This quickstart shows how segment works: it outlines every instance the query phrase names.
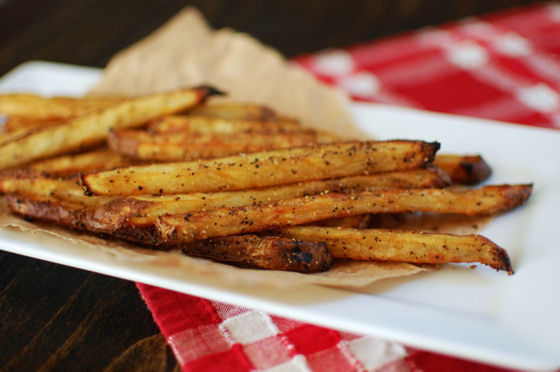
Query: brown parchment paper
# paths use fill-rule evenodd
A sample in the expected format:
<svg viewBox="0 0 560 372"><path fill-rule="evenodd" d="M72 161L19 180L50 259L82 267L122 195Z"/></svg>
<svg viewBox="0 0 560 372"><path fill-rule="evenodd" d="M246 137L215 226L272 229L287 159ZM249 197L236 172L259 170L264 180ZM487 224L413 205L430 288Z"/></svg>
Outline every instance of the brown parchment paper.
<svg viewBox="0 0 560 372"><path fill-rule="evenodd" d="M247 35L228 30L211 31L197 10L187 9L182 11L150 36L119 53L110 61L99 84L92 90L91 94L125 94L134 95L208 83L227 91L231 100L266 104L283 114L295 117L312 126L333 132L346 137L357 137L359 133L348 110L348 100L344 95L320 83L301 69L286 62L278 53ZM36 236L39 245L42 236L53 235L81 248L86 252L109 255L113 260L147 264L177 273L186 272L214 276L230 284L287 287L309 283L349 288L360 288L382 279L405 276L419 273L431 269L404 263L362 262L340 261L328 272L308 275L298 273L244 269L169 252L162 252L143 249L124 243L110 241L53 226L33 224L11 214L3 203L0 209L0 226L21 231Z"/></svg>
<svg viewBox="0 0 560 372"><path fill-rule="evenodd" d="M363 138L354 123L348 108L350 103L344 94L318 81L301 68L288 62L275 50L260 43L248 35L227 29L213 31L195 8L186 8L151 35L117 54L109 63L99 84L93 88L90 94L118 94L135 95L168 90L181 87L209 84L227 92L226 100L264 104L288 116L297 118L309 126L334 133L344 138Z"/></svg>

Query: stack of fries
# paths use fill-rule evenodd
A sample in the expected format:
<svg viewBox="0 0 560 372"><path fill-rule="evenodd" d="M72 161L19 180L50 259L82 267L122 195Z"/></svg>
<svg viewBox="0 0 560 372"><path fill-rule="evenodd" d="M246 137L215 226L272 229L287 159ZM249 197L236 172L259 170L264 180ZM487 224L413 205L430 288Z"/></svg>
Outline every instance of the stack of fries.
<svg viewBox="0 0 560 372"><path fill-rule="evenodd" d="M296 121L254 104L207 104L207 98L221 93L209 86L133 98L119 97L89 98L44 98L25 94L0 96L0 112L7 117L0 140L0 191L4 193L13 212L28 218L158 249L179 250L187 254L242 266L310 273L328 270L335 259L372 260L418 263L480 262L498 270L513 272L507 253L493 242L479 235L457 235L376 228L371 217L378 214L425 212L442 214L491 215L515 208L529 197L533 185L504 185L467 188L486 179L492 171L480 156L436 155L440 144L405 140L344 142L330 134L306 128Z"/></svg>

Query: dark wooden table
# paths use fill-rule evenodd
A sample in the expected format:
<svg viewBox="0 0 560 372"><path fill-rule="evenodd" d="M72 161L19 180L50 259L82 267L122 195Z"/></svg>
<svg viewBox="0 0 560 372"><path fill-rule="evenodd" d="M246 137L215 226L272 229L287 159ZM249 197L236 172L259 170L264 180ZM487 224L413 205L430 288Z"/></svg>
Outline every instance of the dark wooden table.
<svg viewBox="0 0 560 372"><path fill-rule="evenodd" d="M147 35L184 6L195 5L204 13L214 27L229 27L246 32L277 49L288 57L329 47L341 47L404 31L532 2L531 1L493 0L422 1L418 0L338 1L300 1L296 0L268 1L251 0L239 1L217 0L213 1L93 0L0 0L0 76L27 60L45 60L103 67L114 53ZM179 370L178 366L133 283L8 253L0 252L0 371L72 370L81 371L91 370L126 371Z"/></svg>

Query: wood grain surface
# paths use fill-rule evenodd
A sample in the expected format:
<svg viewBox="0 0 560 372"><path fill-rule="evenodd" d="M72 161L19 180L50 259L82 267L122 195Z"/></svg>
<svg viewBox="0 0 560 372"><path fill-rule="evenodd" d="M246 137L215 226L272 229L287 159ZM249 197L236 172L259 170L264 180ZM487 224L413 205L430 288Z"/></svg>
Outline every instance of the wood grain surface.
<svg viewBox="0 0 560 372"><path fill-rule="evenodd" d="M44 60L103 67L114 53L150 33L187 4L197 6L215 27L229 27L246 32L277 49L288 57L332 47L341 47L404 31L510 7L531 3L531 1L485 0L423 1L419 0L337 1L305 1L293 0L271 1L253 0L173 1L133 0L125 1L103 0L0 0L0 76L27 60ZM179 370L178 366L133 283L8 253L0 252L0 371L100 371L164 371Z"/></svg>

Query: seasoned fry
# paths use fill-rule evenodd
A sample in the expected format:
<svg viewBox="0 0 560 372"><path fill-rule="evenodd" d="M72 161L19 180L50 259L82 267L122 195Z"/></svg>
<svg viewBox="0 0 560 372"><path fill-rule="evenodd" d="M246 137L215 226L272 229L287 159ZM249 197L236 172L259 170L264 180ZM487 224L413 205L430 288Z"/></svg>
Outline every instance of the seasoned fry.
<svg viewBox="0 0 560 372"><path fill-rule="evenodd" d="M342 229L330 227L296 226L281 230L280 235L310 241L320 241L326 243L334 258L342 258L356 260L369 260L394 261L416 263L455 263L464 262L468 263L477 262L487 265L497 270L504 270L513 275L513 272L509 258L505 250L483 236L477 235L470 235L460 236L448 234L414 232L398 230L392 230L372 229L368 230L348 229Z"/></svg>
<svg viewBox="0 0 560 372"><path fill-rule="evenodd" d="M6 142L10 135L15 138L18 133L24 133L33 128L39 127L43 127L52 126L58 124L65 119L51 118L38 118L26 116L9 116L6 121L3 125L2 140L0 142Z"/></svg>
<svg viewBox="0 0 560 372"><path fill-rule="evenodd" d="M123 101L123 97L74 98L70 97L57 97L47 98L36 95L28 94L5 94L0 96L0 114L7 115L9 119L5 126L6 131L11 131L19 129L27 129L45 125L51 123L69 119L102 109Z"/></svg>
<svg viewBox="0 0 560 372"><path fill-rule="evenodd" d="M259 133L286 133L299 132L305 129L300 124L293 122L261 121L251 120L236 120L199 116L191 116L171 115L151 122L146 129L153 133L173 133L184 132L206 134L228 134L254 132Z"/></svg>
<svg viewBox="0 0 560 372"><path fill-rule="evenodd" d="M371 214L366 214L364 215L356 215L338 218L330 219L313 223L313 225L317 226L337 228L355 228L364 229L368 228L371 221Z"/></svg>
<svg viewBox="0 0 560 372"><path fill-rule="evenodd" d="M18 129L6 132L1 132L0 135L0 145L16 140L18 138L22 137L28 133L28 129Z"/></svg>
<svg viewBox="0 0 560 372"><path fill-rule="evenodd" d="M67 228L83 231L89 231L84 223L90 210L82 205L58 199L54 197L46 196L39 197L37 196L29 196L17 194L9 194L5 196L12 212L25 217L28 219L51 223Z"/></svg>
<svg viewBox="0 0 560 372"><path fill-rule="evenodd" d="M30 169L60 176L65 176L87 171L97 171L108 170L120 167L131 165L131 161L125 157L108 149L102 149L73 155L65 155L32 163L27 167Z"/></svg>
<svg viewBox="0 0 560 372"><path fill-rule="evenodd" d="M264 206L253 206L234 208L223 208L207 211L198 211L184 214L159 216L156 224L162 239L169 242L183 243L215 237L268 230L310 223L316 221L353 215L381 213L415 212L457 213L469 215L492 214L511 209L523 203L531 193L532 185L502 185L500 186L487 186L474 190L429 189L403 190L386 190L375 192L367 192L351 195L334 193L287 200Z"/></svg>
<svg viewBox="0 0 560 372"><path fill-rule="evenodd" d="M333 260L330 252L322 242L310 242L272 236L244 235L240 236L232 236L185 244L179 247L182 252L188 255L201 257L242 266L255 267L272 270L294 271L304 273L309 273L325 271L332 267Z"/></svg>
<svg viewBox="0 0 560 372"><path fill-rule="evenodd" d="M430 162L439 147L439 143L428 143L420 141L391 141L379 142L369 141L322 145L311 147L275 150L223 158L213 160L140 166L82 175L81 180L88 194L102 195L163 194L246 189L322 179L412 169L424 166Z"/></svg>
<svg viewBox="0 0 560 372"><path fill-rule="evenodd" d="M208 96L217 92L211 88L202 87L193 89L151 95L127 100L109 107L103 110L82 116L52 127L32 129L28 134L0 146L0 169L23 164L38 159L81 149L104 141L110 129L138 126L148 121L164 115L187 109L199 103Z"/></svg>
<svg viewBox="0 0 560 372"><path fill-rule="evenodd" d="M193 212L199 210L208 210L220 208L265 205L281 200L297 198L329 192L342 193L355 193L387 187L399 187L407 174L412 177L408 182L407 187L440 187L441 185L437 179L431 184L424 183L422 177L417 177L419 172L424 172L428 178L434 174L431 169L397 172L367 176L357 176L338 179L304 182L288 185L250 190L232 191L209 193L199 193L153 196L140 196L118 198L95 211L95 218L105 226L120 226L124 220L135 226L141 226L153 224L158 216L166 214L177 214Z"/></svg>
<svg viewBox="0 0 560 372"><path fill-rule="evenodd" d="M269 120L267 121L275 120L277 117L276 113L271 109L265 106L249 103L212 103L210 104L202 105L189 111L189 114L193 115L213 117L234 120Z"/></svg>
<svg viewBox="0 0 560 372"><path fill-rule="evenodd" d="M77 178L60 178L48 175L38 171L26 169L24 170L10 170L0 172L0 192L6 194L13 194L24 195L39 198L43 198L52 197L62 201L83 206L94 207L99 207L115 198L113 197L89 197L85 196Z"/></svg>
<svg viewBox="0 0 560 372"><path fill-rule="evenodd" d="M448 173L454 183L465 184L477 184L487 179L491 174L491 169L489 166L480 155L464 155L438 154L434 160L434 164Z"/></svg>
<svg viewBox="0 0 560 372"><path fill-rule="evenodd" d="M14 193L41 198L53 196L63 201L95 208L94 218L104 230L116 230L125 222L137 227L153 224L158 216L165 214L177 214L200 210L207 210L225 207L233 207L268 204L275 201L328 192L354 193L386 187L399 187L408 174L411 178L407 187L440 187L442 182L435 177L432 184L426 184L435 173L430 169L425 169L366 176L357 176L330 180L306 182L282 186L250 190L210 193L200 193L156 196L140 196L120 198L116 197L86 196L75 178L66 179L54 177L34 170L9 170L0 172L0 193ZM425 179L417 174L425 173Z"/></svg>
<svg viewBox="0 0 560 372"><path fill-rule="evenodd" d="M108 143L112 150L134 159L145 161L187 161L201 159L208 159L267 150L294 147L310 146L316 143L322 143L329 142L313 131L301 132L296 134L292 133L281 134L241 133L226 135L198 135L191 133L176 133L154 134L140 130L120 130L111 132L108 138Z"/></svg>
<svg viewBox="0 0 560 372"><path fill-rule="evenodd" d="M246 267L252 267L273 270L280 270L310 273L328 270L332 265L333 261L330 253L323 242L308 242L273 236L258 236L254 235L232 236L187 244L183 244L177 247L161 245L151 229L136 229L131 233L131 229L124 228L112 234L96 229L89 224L91 211L81 205L48 197L41 198L10 194L8 198L8 203L13 212L35 220L57 224L64 227L82 231L86 231L107 237L116 238L166 250L176 248L188 255L201 257Z"/></svg>
<svg viewBox="0 0 560 372"><path fill-rule="evenodd" d="M0 94L0 113L7 115L14 115L26 117L43 118L52 118L65 119L72 116L77 116L93 110L101 109L119 102L123 101L124 97L86 97L82 98L68 97L53 97L49 98L31 94Z"/></svg>

